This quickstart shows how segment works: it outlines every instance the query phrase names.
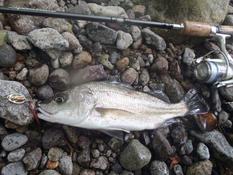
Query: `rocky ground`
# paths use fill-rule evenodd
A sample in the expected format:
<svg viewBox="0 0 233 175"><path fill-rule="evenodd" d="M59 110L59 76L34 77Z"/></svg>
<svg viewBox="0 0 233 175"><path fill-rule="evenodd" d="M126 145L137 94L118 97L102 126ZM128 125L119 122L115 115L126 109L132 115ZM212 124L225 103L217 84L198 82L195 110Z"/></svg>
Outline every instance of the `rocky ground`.
<svg viewBox="0 0 233 175"><path fill-rule="evenodd" d="M212 96L210 87L193 81L191 65L195 58L219 47L212 42L207 40L193 47L185 45L175 45L166 41L149 28L106 23L88 23L84 21L69 21L62 19L58 19L24 16L8 15L1 19L0 28L5 30L0 31L0 79L19 81L27 87L33 98L45 101L52 100L56 92L65 90L71 86L91 81L106 80L123 82L131 85L136 89L163 99L168 102L175 103L180 101L188 90L194 87L199 90L209 103L214 114L209 114L205 116L186 117L181 122L177 122L152 131L134 132L125 135L122 141L99 132L54 124L40 121L40 126L34 122L28 125L23 119L0 110L1 117L0 134L1 141L0 156L1 175L37 175L100 175L104 174L115 175L167 175L171 174L178 175L228 175L233 174L230 168L233 162L233 138L231 113L233 109L233 88L221 88L219 95L217 91ZM11 1L7 1L8 5L54 10L64 10L88 14L135 18L145 20L151 20L144 5L134 3L130 0L89 0L85 1L71 0L30 0L25 4L11 4ZM226 24L233 25L233 15L228 15L225 21ZM233 47L230 40L227 49L233 53Z"/></svg>

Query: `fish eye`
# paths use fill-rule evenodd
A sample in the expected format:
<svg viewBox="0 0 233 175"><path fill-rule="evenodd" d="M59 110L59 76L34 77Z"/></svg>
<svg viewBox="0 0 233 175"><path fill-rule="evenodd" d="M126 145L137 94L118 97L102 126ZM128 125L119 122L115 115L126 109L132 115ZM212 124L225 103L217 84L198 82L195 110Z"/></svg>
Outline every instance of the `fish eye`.
<svg viewBox="0 0 233 175"><path fill-rule="evenodd" d="M58 95L57 93L54 99L54 101L58 104L62 104L66 102L68 98L67 99L67 95L63 93L59 93Z"/></svg>

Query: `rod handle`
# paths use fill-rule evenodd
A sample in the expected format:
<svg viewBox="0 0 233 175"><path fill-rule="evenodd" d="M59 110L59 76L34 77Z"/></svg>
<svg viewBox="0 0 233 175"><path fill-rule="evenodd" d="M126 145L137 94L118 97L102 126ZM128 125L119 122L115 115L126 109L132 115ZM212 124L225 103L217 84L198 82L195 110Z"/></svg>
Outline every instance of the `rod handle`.
<svg viewBox="0 0 233 175"><path fill-rule="evenodd" d="M233 35L233 26L227 26L223 25L218 27L219 31L219 33Z"/></svg>
<svg viewBox="0 0 233 175"><path fill-rule="evenodd" d="M192 36L196 36L205 37L210 36L212 30L212 26L208 24L199 22L185 21L184 24L183 34Z"/></svg>

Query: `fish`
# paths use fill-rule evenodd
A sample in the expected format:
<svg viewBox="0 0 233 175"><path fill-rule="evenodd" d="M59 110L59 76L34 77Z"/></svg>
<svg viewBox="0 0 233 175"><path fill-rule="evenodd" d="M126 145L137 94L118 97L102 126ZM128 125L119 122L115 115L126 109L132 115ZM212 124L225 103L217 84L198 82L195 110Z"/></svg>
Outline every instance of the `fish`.
<svg viewBox="0 0 233 175"><path fill-rule="evenodd" d="M121 83L114 83L102 81L97 81L95 82L91 82L76 86L66 91L57 93L52 101L46 104L40 103L38 106L38 117L43 120L50 122L63 124L76 127L95 130L118 131L126 131L124 132L136 131L149 130L157 128L167 121L174 118L179 117L196 114L206 113L208 110L208 106L203 99L199 96L195 90L190 90L185 96L183 100L175 104L170 104L149 94L135 90Z"/></svg>

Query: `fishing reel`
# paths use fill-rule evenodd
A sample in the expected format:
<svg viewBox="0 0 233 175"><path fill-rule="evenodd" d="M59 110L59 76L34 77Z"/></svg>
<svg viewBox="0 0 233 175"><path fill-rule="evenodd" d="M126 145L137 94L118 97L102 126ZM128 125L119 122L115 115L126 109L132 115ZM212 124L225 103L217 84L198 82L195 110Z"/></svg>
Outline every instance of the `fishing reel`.
<svg viewBox="0 0 233 175"><path fill-rule="evenodd" d="M226 46L226 38L231 37L230 35L223 34L219 34L217 33L214 37L214 38L217 42L220 48L220 50L214 50L201 57L197 58L194 63L194 77L199 81L204 83L211 84L217 88L225 86L230 87L228 86L233 86L233 59L227 51ZM210 56L214 54L214 53L218 55L218 58L214 58Z"/></svg>

